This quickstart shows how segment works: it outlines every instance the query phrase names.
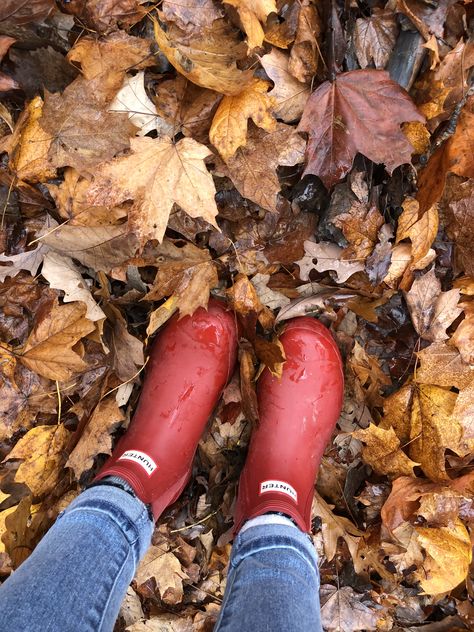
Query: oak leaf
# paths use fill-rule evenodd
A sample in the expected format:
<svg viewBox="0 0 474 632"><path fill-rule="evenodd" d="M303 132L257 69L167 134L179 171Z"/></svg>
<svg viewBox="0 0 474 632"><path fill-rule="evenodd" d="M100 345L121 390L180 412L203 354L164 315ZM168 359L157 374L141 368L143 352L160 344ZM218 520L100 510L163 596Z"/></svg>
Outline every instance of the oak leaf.
<svg viewBox="0 0 474 632"><path fill-rule="evenodd" d="M332 511L331 508L317 492L315 491L312 506L312 514L320 517L322 521L322 525L321 529L323 538L324 550L327 560L330 561L335 557L338 541L342 536L346 543L353 560L357 560L357 554L361 533L353 524L350 520L342 516L335 515Z"/></svg>
<svg viewBox="0 0 474 632"><path fill-rule="evenodd" d="M278 123L275 132L267 133L259 128L251 127L248 132L246 147L238 149L234 156L227 161L224 171L231 179L234 185L242 195L271 212L277 212L277 202L278 194L281 188L276 171L278 165L287 166L292 166L304 161L304 141L294 130L291 126Z"/></svg>
<svg viewBox="0 0 474 632"><path fill-rule="evenodd" d="M112 448L112 437L111 435L124 420L124 416L121 410L119 409L114 396L101 400L93 412L85 427L77 444L72 451L65 465L73 470L76 479L79 479L83 473L91 469L94 463L94 458L99 454L105 454L110 455Z"/></svg>
<svg viewBox="0 0 474 632"><path fill-rule="evenodd" d="M240 44L235 35L222 20L215 20L210 28L202 30L199 37L189 41L179 29L169 27L166 32L162 29L157 20L154 20L154 34L160 49L177 71L191 81L203 87L228 95L238 94L251 80L252 72L239 70L236 65L236 61L242 57L242 50Z"/></svg>
<svg viewBox="0 0 474 632"><path fill-rule="evenodd" d="M343 283L355 273L364 270L364 266L363 262L354 262L343 258L343 249L331 242L323 242L315 243L309 240L304 241L305 254L303 258L295 262L300 267L300 278L303 280L309 280L309 273L314 269L319 272L323 272L328 270L335 271L338 283Z"/></svg>
<svg viewBox="0 0 474 632"><path fill-rule="evenodd" d="M259 79L255 79L237 95L231 96L224 96L218 107L213 119L209 134L210 141L219 152L225 162L234 155L238 148L246 145L247 129L247 119L252 119L257 126L271 132L276 129L276 121L270 113L275 103L268 93L269 82Z"/></svg>
<svg viewBox="0 0 474 632"><path fill-rule="evenodd" d="M398 27L395 14L391 11L376 7L372 9L371 16L367 18L360 18L356 21L354 37L355 39L355 52L361 68L366 68L373 61L376 69L382 69L386 66L395 44L398 32Z"/></svg>
<svg viewBox="0 0 474 632"><path fill-rule="evenodd" d="M62 424L50 426L38 426L32 429L18 441L5 460L19 459L23 460L18 469L15 476L15 481L27 485L34 496L40 496L51 492L56 485L61 471L60 467L69 433Z"/></svg>
<svg viewBox="0 0 474 632"><path fill-rule="evenodd" d="M34 249L15 255L7 256L3 254L0 254L0 282L4 282L7 277L14 277L23 270L28 271L34 276L43 261L44 257L48 251L48 247L42 244L38 244Z"/></svg>
<svg viewBox="0 0 474 632"><path fill-rule="evenodd" d="M351 168L355 156L358 151L376 163L384 163L389 173L402 164L411 161L412 148L400 128L400 124L407 121L424 121L424 117L417 111L409 96L400 86L390 79L387 72L369 69L348 72L337 76L333 83L325 82L312 94L306 105L298 130L309 134L305 171L303 175L312 174L319 176L326 187L330 188L345 176ZM380 110L384 110L384 117L380 116Z"/></svg>
<svg viewBox="0 0 474 632"><path fill-rule="evenodd" d="M175 144L168 138L152 139L148 137L131 138L131 154L101 165L97 171L87 197L90 203L101 206L115 206L127 200L135 200L129 215L129 227L139 238L142 244L153 238L162 241L172 207L177 204L192 217L202 217L211 224L217 227L215 220L218 211L214 198L216 191L211 174L207 171L204 161L211 153L205 146L189 138L182 139Z"/></svg>
<svg viewBox="0 0 474 632"><path fill-rule="evenodd" d="M290 59L288 55L277 49L273 48L271 52L261 57L260 61L267 75L274 83L274 88L267 94L275 100L275 104L273 110L277 117L288 123L292 122L300 118L310 94L310 88L304 83L295 78L289 71L289 63Z"/></svg>
<svg viewBox="0 0 474 632"><path fill-rule="evenodd" d="M265 36L262 24L265 25L268 16L272 13L277 13L278 11L275 0L224 0L225 4L233 6L237 11L243 27L247 35L248 48L252 49L261 46Z"/></svg>
<svg viewBox="0 0 474 632"><path fill-rule="evenodd" d="M72 348L80 339L93 331L95 327L91 321L85 318L87 308L85 304L77 302L60 306L56 303L50 311L43 310L36 314L35 325L18 357L24 365L43 376L53 380L63 381L69 378L76 372L84 371L88 366Z"/></svg>
<svg viewBox="0 0 474 632"><path fill-rule="evenodd" d="M54 251L50 251L46 255L43 261L43 265L41 274L49 283L51 288L59 289L64 291L64 302L70 302L81 301L87 306L86 318L93 322L106 318L105 314L95 301L88 287L79 270L75 265L70 257L66 257Z"/></svg>

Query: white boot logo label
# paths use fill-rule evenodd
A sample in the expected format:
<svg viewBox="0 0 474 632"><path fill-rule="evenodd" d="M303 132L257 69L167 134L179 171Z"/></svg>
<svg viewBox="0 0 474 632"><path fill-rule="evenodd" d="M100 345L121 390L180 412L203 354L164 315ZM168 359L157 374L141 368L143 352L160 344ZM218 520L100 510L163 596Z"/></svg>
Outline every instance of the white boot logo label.
<svg viewBox="0 0 474 632"><path fill-rule="evenodd" d="M155 462L150 456L143 452L136 450L128 450L120 456L118 460L127 460L135 462L139 465L144 469L148 476L151 476L158 466Z"/></svg>
<svg viewBox="0 0 474 632"><path fill-rule="evenodd" d="M297 492L290 484L283 481L275 480L267 480L260 483L260 495L270 492L277 492L285 494L291 497L297 503Z"/></svg>

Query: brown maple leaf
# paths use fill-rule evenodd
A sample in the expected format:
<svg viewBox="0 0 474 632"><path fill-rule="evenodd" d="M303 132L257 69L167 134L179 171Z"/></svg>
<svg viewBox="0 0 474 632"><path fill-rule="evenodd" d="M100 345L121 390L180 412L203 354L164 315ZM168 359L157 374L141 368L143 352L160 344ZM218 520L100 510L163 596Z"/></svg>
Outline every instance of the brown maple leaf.
<svg viewBox="0 0 474 632"><path fill-rule="evenodd" d="M361 68L366 68L372 60L377 69L384 69L394 48L398 32L398 27L395 15L392 11L375 7L370 17L357 19L355 30L355 52Z"/></svg>
<svg viewBox="0 0 474 632"><path fill-rule="evenodd" d="M135 200L129 215L129 227L137 234L143 244L152 239L162 240L173 205L177 204L192 217L202 217L211 224L217 227L215 220L218 211L214 198L216 192L211 174L206 170L204 159L212 154L205 146L189 138L182 139L175 144L170 138L158 138L141 137L131 139L131 154L100 165L86 198L92 204L100 206L115 206L127 200Z"/></svg>
<svg viewBox="0 0 474 632"><path fill-rule="evenodd" d="M304 175L311 174L319 176L327 188L330 188L345 176L351 168L355 156L358 151L376 163L384 163L389 173L402 164L410 162L412 147L401 130L400 124L407 121L424 121L424 117L419 113L406 92L395 82L390 79L387 72L369 69L349 72L338 75L333 83L325 82L308 99L298 130L309 134Z"/></svg>

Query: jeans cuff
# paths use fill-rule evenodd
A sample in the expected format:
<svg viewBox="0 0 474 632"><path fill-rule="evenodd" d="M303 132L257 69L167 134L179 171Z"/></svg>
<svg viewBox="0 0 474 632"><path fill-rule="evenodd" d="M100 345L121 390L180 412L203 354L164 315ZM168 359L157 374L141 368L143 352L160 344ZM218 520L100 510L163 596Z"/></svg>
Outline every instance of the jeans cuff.
<svg viewBox="0 0 474 632"><path fill-rule="evenodd" d="M133 496L121 489L111 486L95 486L85 490L76 498L58 518L65 517L74 512L98 512L115 523L134 550L136 561L140 559L149 547L154 527L154 523L150 518L147 506L138 498Z"/></svg>
<svg viewBox="0 0 474 632"><path fill-rule="evenodd" d="M292 550L306 561L315 573L318 574L318 557L311 536L297 528L279 524L269 524L252 527L237 535L234 541L231 559L231 566L235 567L245 558L259 551L279 548Z"/></svg>

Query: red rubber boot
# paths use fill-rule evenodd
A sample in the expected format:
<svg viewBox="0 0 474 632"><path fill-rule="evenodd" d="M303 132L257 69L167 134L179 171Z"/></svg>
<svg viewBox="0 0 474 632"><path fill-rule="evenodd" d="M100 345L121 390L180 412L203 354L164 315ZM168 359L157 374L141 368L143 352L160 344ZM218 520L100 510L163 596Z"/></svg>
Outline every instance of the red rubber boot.
<svg viewBox="0 0 474 632"><path fill-rule="evenodd" d="M253 433L245 466L241 474L235 513L235 532L239 530L246 520L270 512L281 512L292 518L303 531L311 531L311 510L315 479L324 450L332 434L341 410L343 397L343 366L337 346L328 329L316 320L306 317L290 320L280 338L287 358L283 368L282 379L275 378L266 368L259 379L258 392L260 423Z"/></svg>
<svg viewBox="0 0 474 632"><path fill-rule="evenodd" d="M232 373L236 359L237 333L233 314L227 311L221 302L211 300L207 311L201 308L192 315L181 319L173 318L156 340L152 349L138 407L128 430L119 442L110 458L96 477L95 482L107 476L118 476L129 484L140 499L151 507L156 521L164 509L178 498L186 485L191 474L193 459L198 443L207 421L220 396L221 392Z"/></svg>

